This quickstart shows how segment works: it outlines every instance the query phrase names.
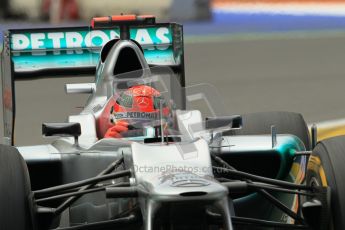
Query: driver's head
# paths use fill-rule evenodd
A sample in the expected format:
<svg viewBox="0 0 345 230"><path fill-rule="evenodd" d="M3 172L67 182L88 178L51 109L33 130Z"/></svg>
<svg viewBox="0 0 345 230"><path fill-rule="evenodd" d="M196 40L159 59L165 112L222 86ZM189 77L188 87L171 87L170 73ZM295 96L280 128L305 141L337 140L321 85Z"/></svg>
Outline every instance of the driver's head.
<svg viewBox="0 0 345 230"><path fill-rule="evenodd" d="M142 136L144 132L129 132L135 130L142 130L143 127L156 127L157 120L161 125L160 114L160 110L161 108L164 119L168 118L170 114L170 110L159 91L147 85L137 85L132 87L131 87L119 94L111 110L111 117L110 122L114 125L108 129L104 136L105 137L121 138L125 136L130 137L130 133L135 136Z"/></svg>
<svg viewBox="0 0 345 230"><path fill-rule="evenodd" d="M159 91L149 86L145 85L137 85L132 87L131 87L120 94L115 103L112 112L114 121L115 120L123 119L128 120L140 120L145 121L158 119L160 108L162 105L163 115L166 116L170 113L166 103L163 99Z"/></svg>

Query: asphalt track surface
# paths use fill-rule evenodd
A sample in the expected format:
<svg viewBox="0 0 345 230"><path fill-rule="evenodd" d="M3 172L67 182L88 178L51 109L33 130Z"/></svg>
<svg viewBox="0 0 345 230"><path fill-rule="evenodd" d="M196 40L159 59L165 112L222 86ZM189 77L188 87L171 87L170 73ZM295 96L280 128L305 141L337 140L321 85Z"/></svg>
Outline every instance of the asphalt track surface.
<svg viewBox="0 0 345 230"><path fill-rule="evenodd" d="M226 37L211 38L195 41L191 38L185 43L186 79L188 84L201 83L209 83L215 85L219 90L229 114L239 114L263 111L283 110L301 112L309 123L314 122L345 117L345 34L333 33L321 36L315 35L299 36L275 37L231 39ZM87 82L93 81L93 77L75 78L67 78L43 79L31 81L21 81L16 83L17 117L16 121L15 140L17 145L23 145L46 142L41 135L41 122L64 122L69 114L75 114L79 112L87 99L87 95L65 95L64 90L64 83Z"/></svg>

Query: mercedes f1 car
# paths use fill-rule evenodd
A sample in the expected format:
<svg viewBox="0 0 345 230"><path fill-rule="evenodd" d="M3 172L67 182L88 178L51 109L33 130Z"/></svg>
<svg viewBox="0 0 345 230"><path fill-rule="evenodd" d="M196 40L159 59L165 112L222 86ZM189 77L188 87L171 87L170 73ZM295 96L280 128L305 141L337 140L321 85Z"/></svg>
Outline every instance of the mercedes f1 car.
<svg viewBox="0 0 345 230"><path fill-rule="evenodd" d="M153 16L122 15L92 19L91 26L81 27L8 30L4 33L1 61L3 143L0 147L0 230L97 229L173 229L287 229L340 230L345 229L345 185L344 181L345 137L337 137L317 142L317 128L313 127L310 134L301 114L286 112L269 112L239 115L229 115L222 103L222 99L215 88L206 84L185 86L183 26L173 23L156 23ZM14 83L17 79L28 80L39 77L73 74L80 75L95 73L94 83L66 84L66 93L88 93L90 96L81 114L69 116L66 123L42 123L42 133L46 136L59 136L50 145L14 146L13 137L15 116ZM120 138L103 138L108 128L118 119L130 121L130 125ZM135 86L148 86L160 92L150 96L134 97ZM153 110L149 112L134 111L132 107L140 105L151 106ZM122 110L114 115L114 104L120 105Z"/></svg>

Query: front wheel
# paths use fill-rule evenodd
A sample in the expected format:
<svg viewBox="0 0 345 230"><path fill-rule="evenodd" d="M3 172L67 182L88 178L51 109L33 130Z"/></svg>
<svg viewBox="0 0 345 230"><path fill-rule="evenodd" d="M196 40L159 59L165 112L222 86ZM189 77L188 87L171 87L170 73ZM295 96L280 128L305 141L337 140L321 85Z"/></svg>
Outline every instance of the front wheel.
<svg viewBox="0 0 345 230"><path fill-rule="evenodd" d="M321 186L325 187L329 186L331 190L331 221L329 229L332 230L341 230L345 229L345 165L345 136L340 136L321 141L315 147L312 154L309 159L307 167L306 181L308 185Z"/></svg>
<svg viewBox="0 0 345 230"><path fill-rule="evenodd" d="M32 217L33 209L33 203L31 197L31 190L29 176L26 164L19 152L15 148L10 146L0 145L0 229L7 230L34 230Z"/></svg>

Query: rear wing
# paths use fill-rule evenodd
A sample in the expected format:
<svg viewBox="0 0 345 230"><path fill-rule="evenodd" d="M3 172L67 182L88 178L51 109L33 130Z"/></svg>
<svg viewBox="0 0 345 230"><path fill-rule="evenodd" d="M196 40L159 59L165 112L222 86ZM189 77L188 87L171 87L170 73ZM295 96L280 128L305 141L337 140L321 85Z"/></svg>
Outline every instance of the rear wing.
<svg viewBox="0 0 345 230"><path fill-rule="evenodd" d="M155 23L154 21L146 24L135 24L122 21L117 22L113 20L112 24L108 24L98 28L93 26L29 29L14 29L5 31L0 40L2 44L0 45L1 57L0 69L1 85L1 94L2 112L3 118L0 124L1 131L3 134L3 143L13 145L13 135L15 116L15 96L14 81L19 80L29 80L35 78L51 78L60 75L68 75L75 74L77 76L94 74L102 46L111 39L120 38L122 31L122 26L125 25L128 30L128 36L139 43L143 49L145 59L150 66L169 66L173 69L182 85L185 86L184 63L183 26L175 23Z"/></svg>

